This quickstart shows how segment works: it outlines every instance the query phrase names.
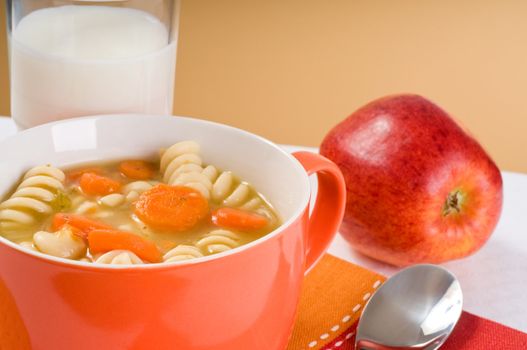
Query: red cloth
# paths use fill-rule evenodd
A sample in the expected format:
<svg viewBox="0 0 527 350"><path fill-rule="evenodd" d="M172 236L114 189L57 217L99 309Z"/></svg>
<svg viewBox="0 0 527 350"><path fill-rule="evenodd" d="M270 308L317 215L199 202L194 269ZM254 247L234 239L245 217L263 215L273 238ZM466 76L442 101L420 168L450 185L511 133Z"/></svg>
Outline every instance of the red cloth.
<svg viewBox="0 0 527 350"><path fill-rule="evenodd" d="M527 334L489 320L474 315L467 312L463 312L459 321L452 334L441 348L443 350L527 350ZM323 350L354 350L355 335L356 323L333 341L324 347Z"/></svg>

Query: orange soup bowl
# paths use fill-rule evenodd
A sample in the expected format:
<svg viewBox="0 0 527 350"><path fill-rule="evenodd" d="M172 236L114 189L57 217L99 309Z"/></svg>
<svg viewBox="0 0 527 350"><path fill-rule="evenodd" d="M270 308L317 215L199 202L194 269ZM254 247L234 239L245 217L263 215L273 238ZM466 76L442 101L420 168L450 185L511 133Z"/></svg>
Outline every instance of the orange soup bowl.
<svg viewBox="0 0 527 350"><path fill-rule="evenodd" d="M216 255L181 262L141 265L103 265L57 258L27 249L0 237L0 349L114 349L257 350L285 349L294 323L303 277L322 255L332 240L342 219L345 205L345 185L341 172L332 162L317 154L301 152L290 155L271 142L245 131L224 125L190 118L158 116L117 115L80 118L48 124L24 131L0 142L0 196L5 197L30 167L45 164L64 167L80 163L115 159L155 157L161 149L182 140L194 140L200 143L204 162L232 171L249 182L273 204L284 223L273 232L251 243ZM308 175L317 173L318 189L310 212L311 189Z"/></svg>

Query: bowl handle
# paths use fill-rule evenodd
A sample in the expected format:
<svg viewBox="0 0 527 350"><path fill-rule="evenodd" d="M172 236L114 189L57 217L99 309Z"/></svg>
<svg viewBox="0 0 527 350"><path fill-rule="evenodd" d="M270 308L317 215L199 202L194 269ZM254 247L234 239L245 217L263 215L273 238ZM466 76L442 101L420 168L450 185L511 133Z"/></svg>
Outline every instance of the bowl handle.
<svg viewBox="0 0 527 350"><path fill-rule="evenodd" d="M302 151L293 153L293 155L301 164L305 169L308 175L317 174L318 182L317 196L309 220L307 229L306 260L306 273L310 270L321 257L327 249L336 234L337 231L343 218L346 202L346 188L343 176L337 165L328 159L318 154Z"/></svg>

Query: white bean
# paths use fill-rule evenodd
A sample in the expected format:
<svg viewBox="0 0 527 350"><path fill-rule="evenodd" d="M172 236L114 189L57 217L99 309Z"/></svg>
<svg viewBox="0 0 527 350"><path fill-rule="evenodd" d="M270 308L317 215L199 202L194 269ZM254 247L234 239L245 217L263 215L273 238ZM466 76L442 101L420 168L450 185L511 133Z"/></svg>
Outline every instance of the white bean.
<svg viewBox="0 0 527 350"><path fill-rule="evenodd" d="M72 233L70 229L65 228L53 233L42 231L35 233L33 237L34 243L38 250L44 253L55 256L68 259L77 259L85 255L87 247L83 240Z"/></svg>

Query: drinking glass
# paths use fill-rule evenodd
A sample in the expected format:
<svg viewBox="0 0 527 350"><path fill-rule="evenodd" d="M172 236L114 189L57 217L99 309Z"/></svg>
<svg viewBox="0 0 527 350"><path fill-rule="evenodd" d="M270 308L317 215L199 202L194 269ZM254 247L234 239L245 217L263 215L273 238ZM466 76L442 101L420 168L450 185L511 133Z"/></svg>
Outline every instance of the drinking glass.
<svg viewBox="0 0 527 350"><path fill-rule="evenodd" d="M117 0L109 1L87 0L7 0L7 17L11 97L11 114L18 127L24 129L51 121L86 115L121 113L137 113L167 115L172 113L179 14L179 0Z"/></svg>

